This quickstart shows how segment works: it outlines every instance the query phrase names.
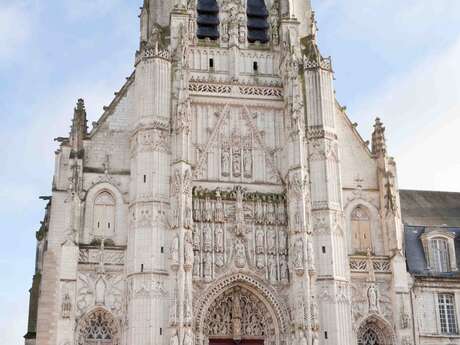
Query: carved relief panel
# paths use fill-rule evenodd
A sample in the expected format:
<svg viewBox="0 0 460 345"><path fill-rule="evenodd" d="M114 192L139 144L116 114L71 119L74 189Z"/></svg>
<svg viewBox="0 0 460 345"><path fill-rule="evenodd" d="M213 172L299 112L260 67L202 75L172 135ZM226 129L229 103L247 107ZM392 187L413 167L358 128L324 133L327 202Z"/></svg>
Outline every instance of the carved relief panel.
<svg viewBox="0 0 460 345"><path fill-rule="evenodd" d="M193 104L192 109L194 121L193 141L195 165L195 179L239 182L280 183L275 154L281 144L281 124L277 120L281 121L282 117L277 109L249 108L242 106L220 106L204 104Z"/></svg>
<svg viewBox="0 0 460 345"><path fill-rule="evenodd" d="M193 271L194 278L208 282L231 269L250 268L272 283L287 283L289 279L288 266L288 248L287 221L284 195L280 194L245 193L241 187L237 187L232 190L222 191L218 189L211 191L197 187L193 192L193 216L194 220L193 235L193 246L195 257Z"/></svg>

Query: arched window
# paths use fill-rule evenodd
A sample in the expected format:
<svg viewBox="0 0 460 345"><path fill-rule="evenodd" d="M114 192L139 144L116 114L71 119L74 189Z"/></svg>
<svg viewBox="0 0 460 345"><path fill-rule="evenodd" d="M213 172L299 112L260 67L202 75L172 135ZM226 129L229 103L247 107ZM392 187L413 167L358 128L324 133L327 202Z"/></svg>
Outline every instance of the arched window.
<svg viewBox="0 0 460 345"><path fill-rule="evenodd" d="M98 309L85 316L82 320L79 326L78 345L119 345L118 336L118 330L117 323L110 312L102 309Z"/></svg>
<svg viewBox="0 0 460 345"><path fill-rule="evenodd" d="M432 238L430 242L431 265L433 270L437 272L449 272L450 268L449 261L450 263L448 240L441 238Z"/></svg>
<svg viewBox="0 0 460 345"><path fill-rule="evenodd" d="M363 253L367 253L368 249L372 249L372 245L370 233L370 220L368 210L362 206L358 206L351 214L351 220L352 242L352 247L354 252Z"/></svg>
<svg viewBox="0 0 460 345"><path fill-rule="evenodd" d="M94 236L102 238L102 237L106 238L110 237L114 234L115 230L115 201L112 195L109 192L105 191L99 194L96 198L94 204L93 232Z"/></svg>
<svg viewBox="0 0 460 345"><path fill-rule="evenodd" d="M197 33L197 37L201 39L208 38L212 40L217 40L219 37L219 32L218 27L220 23L219 18L219 7L216 0L198 0L197 9L197 27L198 25Z"/></svg>
<svg viewBox="0 0 460 345"><path fill-rule="evenodd" d="M394 335L391 329L387 323L383 320L373 316L372 316L365 320L359 328L357 334L358 345L394 345L395 343Z"/></svg>
<svg viewBox="0 0 460 345"><path fill-rule="evenodd" d="M248 0L247 5L247 13L248 41L252 43L258 41L262 43L266 43L269 41L268 34L269 25L267 19L269 15L268 11L265 4L264 0Z"/></svg>

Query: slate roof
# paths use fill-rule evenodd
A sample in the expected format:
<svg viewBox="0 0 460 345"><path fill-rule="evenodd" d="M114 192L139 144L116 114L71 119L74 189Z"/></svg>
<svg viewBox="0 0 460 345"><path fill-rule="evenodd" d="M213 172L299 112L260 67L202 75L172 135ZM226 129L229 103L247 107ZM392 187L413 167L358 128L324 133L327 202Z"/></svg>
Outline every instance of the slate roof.
<svg viewBox="0 0 460 345"><path fill-rule="evenodd" d="M400 190L401 211L404 224L405 236L405 249L408 271L417 276L447 278L460 278L460 272L444 273L432 272L426 269L427 265L425 255L420 237L426 231L434 227L443 229L455 234L455 243L457 264L460 268L460 193L410 190Z"/></svg>
<svg viewBox="0 0 460 345"><path fill-rule="evenodd" d="M401 209L403 221L407 225L430 226L441 226L460 227L460 193L410 190L400 190Z"/></svg>

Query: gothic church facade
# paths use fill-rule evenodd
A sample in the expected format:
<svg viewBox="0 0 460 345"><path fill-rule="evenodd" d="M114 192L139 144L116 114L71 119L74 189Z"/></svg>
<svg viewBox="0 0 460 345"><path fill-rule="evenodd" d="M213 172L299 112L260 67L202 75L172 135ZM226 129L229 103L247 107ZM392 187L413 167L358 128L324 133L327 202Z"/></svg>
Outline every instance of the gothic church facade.
<svg viewBox="0 0 460 345"><path fill-rule="evenodd" d="M322 56L317 46L315 23L309 0L145 0L140 15L140 46L135 57L135 70L96 123L88 130L83 99L76 104L70 135L59 139L52 193L41 229L37 233L37 261L31 296L27 345L290 345L382 345L459 344L448 304L453 302L447 297L441 300L445 305L444 327L423 336L414 306L412 292L415 276L407 268L404 243L405 236L395 163L387 153L383 124L376 120L370 149L335 98L331 60ZM448 241L434 244L435 254L446 248L448 260L441 254L433 256L431 263L439 262L441 269L456 269L454 230L417 228L424 240L414 251L429 248L430 238Z"/></svg>

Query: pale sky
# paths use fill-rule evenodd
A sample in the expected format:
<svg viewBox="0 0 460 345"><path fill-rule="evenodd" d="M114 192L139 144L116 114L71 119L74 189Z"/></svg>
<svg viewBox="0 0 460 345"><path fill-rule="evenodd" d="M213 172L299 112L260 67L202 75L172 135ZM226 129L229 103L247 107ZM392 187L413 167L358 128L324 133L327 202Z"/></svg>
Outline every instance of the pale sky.
<svg viewBox="0 0 460 345"><path fill-rule="evenodd" d="M28 295L34 266L35 248L35 234L43 215L44 202L38 200L39 195L50 195L55 144L53 138L68 134L74 104L79 97L85 98L90 120L95 121L132 70L134 53L138 43L138 13L142 0L0 0L0 156L2 160L0 167L0 235L0 345L20 345L26 330ZM401 188L460 191L460 157L456 140L460 135L460 27L458 23L460 0L313 0L318 22L320 47L324 55L332 55L336 79L337 99L347 107L351 120L359 124L358 130L368 140L375 116L380 116L386 125L389 151L398 163L399 180Z"/></svg>

